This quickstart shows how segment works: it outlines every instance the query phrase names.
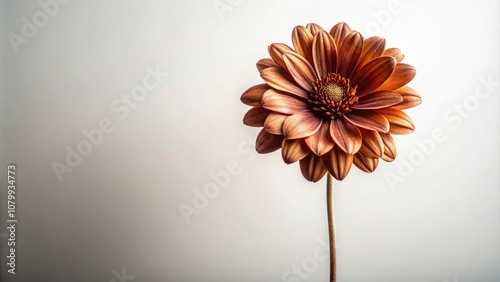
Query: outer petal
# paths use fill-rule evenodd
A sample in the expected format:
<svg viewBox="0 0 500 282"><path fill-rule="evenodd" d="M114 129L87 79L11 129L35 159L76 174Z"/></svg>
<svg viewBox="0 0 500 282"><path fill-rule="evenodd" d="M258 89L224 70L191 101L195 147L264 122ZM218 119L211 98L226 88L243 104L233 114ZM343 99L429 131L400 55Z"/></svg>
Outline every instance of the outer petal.
<svg viewBox="0 0 500 282"><path fill-rule="evenodd" d="M386 118L390 124L390 129L388 133L393 134L408 134L413 132L415 128L413 122L408 115L398 109L394 109L391 108L387 109L378 110L378 113L382 114Z"/></svg>
<svg viewBox="0 0 500 282"><path fill-rule="evenodd" d="M391 48L384 50L385 51L381 54L384 56L391 56L395 58L398 63L402 61L404 59L404 55L401 51L400 49L396 48Z"/></svg>
<svg viewBox="0 0 500 282"><path fill-rule="evenodd" d="M292 33L292 42L295 48L296 52L306 59L309 63L313 64L312 55L312 47L313 35L310 30L302 26L296 26Z"/></svg>
<svg viewBox="0 0 500 282"><path fill-rule="evenodd" d="M378 158L369 158L361 154L358 154L354 155L353 160L354 165L363 171L369 173L373 172L376 168L378 166L379 160Z"/></svg>
<svg viewBox="0 0 500 282"><path fill-rule="evenodd" d="M313 36L317 34L318 32L323 31L325 30L320 26L314 23L308 23L306 26L306 28L310 31Z"/></svg>
<svg viewBox="0 0 500 282"><path fill-rule="evenodd" d="M334 40L336 44L336 46L340 46L344 40L347 35L351 33L352 30L351 29L346 23L342 22L337 24L330 30L330 33Z"/></svg>
<svg viewBox="0 0 500 282"><path fill-rule="evenodd" d="M393 91L391 90L397 89L405 85L409 82L414 78L416 74L416 70L413 66L406 64L398 63L395 68L393 72L390 76L378 89L381 90L388 90Z"/></svg>
<svg viewBox="0 0 500 282"><path fill-rule="evenodd" d="M313 82L317 79L315 71L312 67L305 59L298 55L294 52L288 52L283 55L284 61L290 73L294 79L297 83L299 85L305 90L309 92L313 90L312 82Z"/></svg>
<svg viewBox="0 0 500 282"><path fill-rule="evenodd" d="M389 131L389 123L387 119L382 115L374 112L368 111L353 111L343 117L353 124L359 127L367 129L376 131L380 133L385 133Z"/></svg>
<svg viewBox="0 0 500 282"><path fill-rule="evenodd" d="M309 94L290 80L293 80L293 78L283 70L279 68L275 67L269 67L261 71L261 76L264 81L269 85L274 88L294 95L300 97L307 99L309 98Z"/></svg>
<svg viewBox="0 0 500 282"><path fill-rule="evenodd" d="M325 167L321 158L312 153L308 154L304 159L300 160L300 168L303 175L308 181L316 182L318 181L326 174L327 170Z"/></svg>
<svg viewBox="0 0 500 282"><path fill-rule="evenodd" d="M378 132L375 131L362 129L361 131L363 138L363 142L358 154L361 154L369 158L378 158L382 157L384 150L384 144Z"/></svg>
<svg viewBox="0 0 500 282"><path fill-rule="evenodd" d="M263 95L270 87L266 84L260 84L253 86L246 90L241 96L240 100L245 104L251 106L261 106L261 100Z"/></svg>
<svg viewBox="0 0 500 282"><path fill-rule="evenodd" d="M321 156L331 150L334 146L334 142L330 134L330 122L324 120L319 130L314 134L304 139L306 143L315 155Z"/></svg>
<svg viewBox="0 0 500 282"><path fill-rule="evenodd" d="M352 165L353 159L353 155L346 153L339 148L335 146L330 152L326 154L321 157L325 166L331 175L338 180L342 180L346 177L349 172Z"/></svg>
<svg viewBox="0 0 500 282"><path fill-rule="evenodd" d="M283 140L282 147L282 156L285 163L290 164L300 160L304 158L308 154L311 152L307 145L305 143L304 139L295 139L293 140Z"/></svg>
<svg viewBox="0 0 500 282"><path fill-rule="evenodd" d="M422 103L421 97L420 96L417 91L407 86L404 86L394 91L401 95L403 99L403 101L397 105L393 106L393 108L402 109L406 109L414 107Z"/></svg>
<svg viewBox="0 0 500 282"><path fill-rule="evenodd" d="M396 158L396 153L397 153L396 149L396 145L391 135L382 133L381 132L380 136L384 144L384 152L382 158L384 161L391 162Z"/></svg>
<svg viewBox="0 0 500 282"><path fill-rule="evenodd" d="M286 52L295 52L290 47L284 44L280 43L273 43L268 47L268 51L270 55L274 62L282 68L287 69L286 65L283 59L283 54Z"/></svg>
<svg viewBox="0 0 500 282"><path fill-rule="evenodd" d="M275 135L269 133L263 129L262 129L258 135L256 141L256 150L257 152L262 154L269 153L275 151L281 147L283 139L283 136Z"/></svg>
<svg viewBox="0 0 500 282"><path fill-rule="evenodd" d="M304 138L312 135L316 133L320 128L322 123L322 119L317 117L310 110L305 110L294 114L288 117L285 121L283 125L283 132L286 139L293 139Z"/></svg>
<svg viewBox="0 0 500 282"><path fill-rule="evenodd" d="M265 120L269 114L271 112L270 111L261 107L256 107L252 108L245 114L243 119L243 123L248 126L258 127L262 127L264 124Z"/></svg>
<svg viewBox="0 0 500 282"><path fill-rule="evenodd" d="M349 78L355 67L357 63L363 49L363 42L364 40L362 36L359 32L353 31L345 38L342 44L339 49L339 53L337 63L337 73L341 75L342 77Z"/></svg>
<svg viewBox="0 0 500 282"><path fill-rule="evenodd" d="M361 146L362 140L362 136L360 131L358 127L342 118L338 118L331 121L330 126L330 132L331 136L337 145L345 152L349 154L354 154L358 151Z"/></svg>
<svg viewBox="0 0 500 282"><path fill-rule="evenodd" d="M393 57L386 56L382 56L375 59L371 61L362 67L357 74L357 75L352 81L352 85L357 85L357 89L356 94L360 97L369 93L376 89L384 83L390 76L395 68L396 62Z"/></svg>
<svg viewBox="0 0 500 282"><path fill-rule="evenodd" d="M313 41L312 50L314 65L317 74L319 78L325 77L328 73L336 71L337 59L337 55L336 46L334 41L330 34L324 31L319 31L315 36Z"/></svg>
<svg viewBox="0 0 500 282"><path fill-rule="evenodd" d="M380 109L387 108L394 105L400 104L403 100L400 94L394 92L386 91L380 91L378 92L374 92L363 96L359 98L358 104L352 107L354 109L370 110L375 109Z"/></svg>
<svg viewBox="0 0 500 282"><path fill-rule="evenodd" d="M292 114L308 109L307 104L303 101L291 95L281 93L273 89L269 89L263 94L261 102L262 107L272 111L277 112L284 114Z"/></svg>
<svg viewBox="0 0 500 282"><path fill-rule="evenodd" d="M359 59L355 72L360 71L358 70L367 63L376 58L381 56L384 50L385 46L385 39L377 36L373 36L375 37L370 37L364 40L363 50Z"/></svg>
<svg viewBox="0 0 500 282"><path fill-rule="evenodd" d="M259 72L263 72L261 71L269 67L278 67L274 61L272 59L268 58L264 58L260 60L259 60L256 65Z"/></svg>
<svg viewBox="0 0 500 282"><path fill-rule="evenodd" d="M288 115L272 112L267 116L267 117L264 123L264 129L268 132L272 134L279 135L283 135L282 129L284 121L288 116Z"/></svg>

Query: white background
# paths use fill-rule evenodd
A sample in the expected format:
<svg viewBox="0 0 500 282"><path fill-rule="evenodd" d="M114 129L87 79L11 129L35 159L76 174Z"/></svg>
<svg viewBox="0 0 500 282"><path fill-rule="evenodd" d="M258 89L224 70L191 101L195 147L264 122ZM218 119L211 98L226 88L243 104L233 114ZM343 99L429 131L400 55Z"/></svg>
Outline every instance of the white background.
<svg viewBox="0 0 500 282"><path fill-rule="evenodd" d="M396 137L398 156L393 163L382 162L374 173L366 174L353 167L345 181L334 183L338 249L338 281L429 282L457 281L500 282L499 95L500 4L495 0L469 1L380 0L374 1L252 1L244 0L154 1L71 1L51 7L53 14L44 22L42 5L37 1L1 1L0 135L2 171L11 163L17 164L17 275L7 274L6 172L1 172L1 281L177 281L328 281L328 260L313 258L322 241L327 241L325 180L312 184L302 178L298 164L285 165L279 152L259 156L252 150L258 129L243 126L242 118L248 108L238 100L244 89L262 82L254 64L267 55L267 46L275 41L290 44L293 26L315 22L328 29L342 20L364 35L379 35L387 39L387 47L399 47L406 55L404 62L416 66L417 76L409 85L421 93L423 104L407 111L417 126L414 134ZM126 117L111 106L124 95L129 95L148 75L148 68L166 73ZM67 163L68 148L75 150L88 139L81 131L97 129L103 120L109 120L113 129L72 168ZM220 189L204 202L194 194L211 185ZM52 165L56 162L69 168L60 182ZM210 174L226 175L230 166L229 178L217 184ZM40 24L29 35L23 19ZM184 217L179 207L196 208L196 213ZM302 277L291 272L294 265L302 268ZM25 38L22 43L12 43L13 34ZM436 130L443 136L431 141ZM482 81L491 81L486 88Z"/></svg>

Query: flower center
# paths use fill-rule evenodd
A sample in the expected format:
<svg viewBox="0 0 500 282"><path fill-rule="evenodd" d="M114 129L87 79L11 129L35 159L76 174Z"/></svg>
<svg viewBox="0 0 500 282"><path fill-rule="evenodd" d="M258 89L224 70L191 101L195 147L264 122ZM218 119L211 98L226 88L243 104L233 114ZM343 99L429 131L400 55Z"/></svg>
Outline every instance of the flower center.
<svg viewBox="0 0 500 282"><path fill-rule="evenodd" d="M335 73L329 73L326 77L318 79L313 83L313 90L310 94L310 98L308 102L312 109L314 111L319 115L325 118L329 118L334 119L342 116L352 110L350 109L358 103L358 98L356 94L356 86L351 87L349 78L348 80Z"/></svg>

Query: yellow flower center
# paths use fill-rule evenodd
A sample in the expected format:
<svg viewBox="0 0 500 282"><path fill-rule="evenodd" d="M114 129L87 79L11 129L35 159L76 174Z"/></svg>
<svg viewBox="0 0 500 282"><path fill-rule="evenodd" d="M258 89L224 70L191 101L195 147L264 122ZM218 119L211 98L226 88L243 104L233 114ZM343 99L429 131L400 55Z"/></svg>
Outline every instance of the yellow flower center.
<svg viewBox="0 0 500 282"><path fill-rule="evenodd" d="M323 88L324 93L326 94L332 99L337 102L341 100L344 97L345 93L344 89L339 85L335 83L327 83Z"/></svg>
<svg viewBox="0 0 500 282"><path fill-rule="evenodd" d="M358 102L358 98L356 94L356 86L351 86L350 80L342 77L338 74L334 73L329 73L328 75L313 82L313 90L310 94L310 98L308 102L312 110L325 119L333 119L342 117L345 114L349 113Z"/></svg>

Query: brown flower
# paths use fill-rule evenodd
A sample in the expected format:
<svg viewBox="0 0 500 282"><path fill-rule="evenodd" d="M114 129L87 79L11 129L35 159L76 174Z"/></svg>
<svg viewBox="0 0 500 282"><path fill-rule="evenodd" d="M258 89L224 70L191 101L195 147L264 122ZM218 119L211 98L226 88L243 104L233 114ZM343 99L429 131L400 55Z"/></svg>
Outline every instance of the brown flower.
<svg viewBox="0 0 500 282"><path fill-rule="evenodd" d="M260 153L269 153L281 148L284 161L288 164L300 161L301 172L307 180L315 182L320 180L327 171L339 180L345 179L353 163L364 172L373 172L377 166L380 158L386 161L393 161L396 155L396 146L391 134L407 134L414 131L413 121L401 110L413 107L421 103L421 98L415 90L405 85L414 78L416 72L413 66L401 62L404 56L398 48L385 48L385 39L378 37L364 38L358 31L352 31L346 23L339 23L332 28L329 33L316 24L295 27L292 33L293 48L281 43L274 43L267 47L271 58L265 58L258 61L257 67L265 83L253 86L242 94L241 99L243 103L252 107L246 114L243 120L245 125L263 128L258 135L255 149Z"/></svg>

